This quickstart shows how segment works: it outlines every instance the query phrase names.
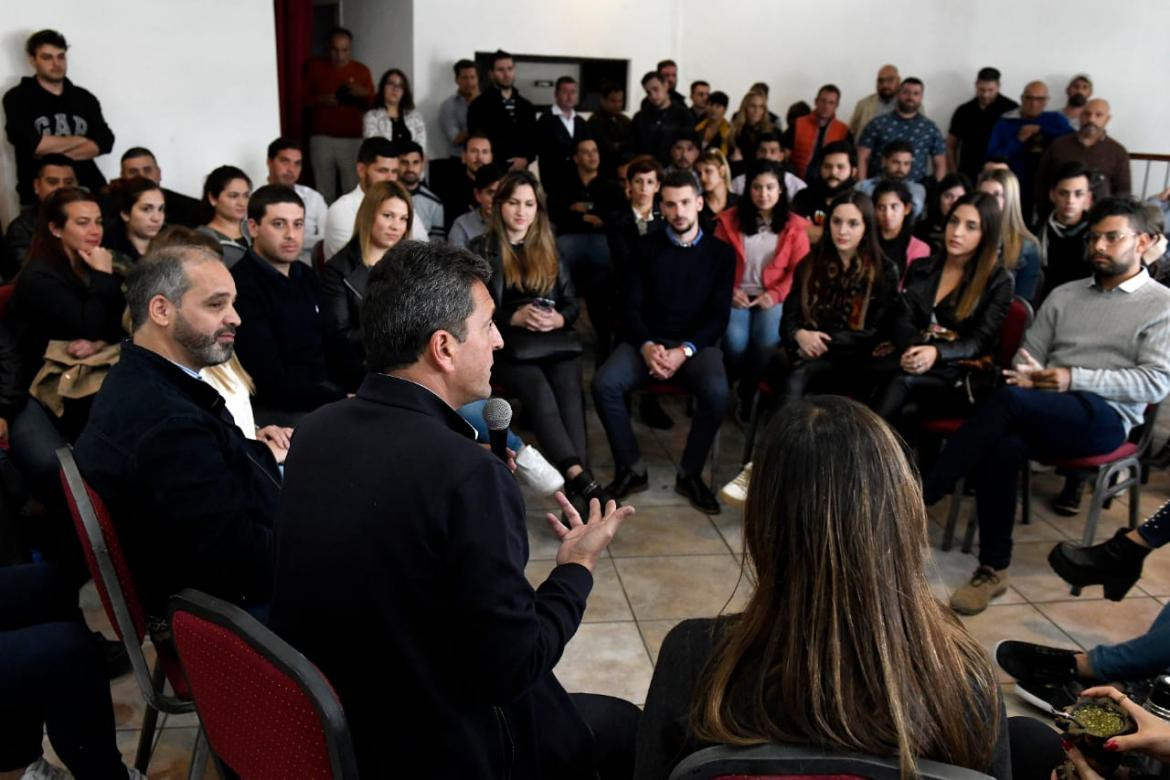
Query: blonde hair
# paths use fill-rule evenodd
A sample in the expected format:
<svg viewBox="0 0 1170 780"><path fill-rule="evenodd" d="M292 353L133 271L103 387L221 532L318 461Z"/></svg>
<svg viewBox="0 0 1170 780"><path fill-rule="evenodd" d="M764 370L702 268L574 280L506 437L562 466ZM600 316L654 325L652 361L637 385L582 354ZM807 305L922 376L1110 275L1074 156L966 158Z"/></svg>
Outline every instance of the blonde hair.
<svg viewBox="0 0 1170 780"><path fill-rule="evenodd" d="M1016 270L1025 242L1030 241L1037 244L1037 239L1029 230L1022 215L1021 200L1018 180L1014 173L1007 169L995 169L981 174L977 182L994 181L1000 184L1004 192L1004 205L1001 222L1002 259L1004 267L1010 270Z"/></svg>
<svg viewBox="0 0 1170 780"><path fill-rule="evenodd" d="M392 181L384 181L373 184L366 192L355 217L354 232L358 239L363 261L371 249L372 243L371 235L374 221L380 208L385 201L395 199L403 200L407 207L407 222L404 237L409 238L413 223L414 211L411 197L407 190L400 183Z"/></svg>
<svg viewBox="0 0 1170 780"><path fill-rule="evenodd" d="M903 779L916 775L916 759L927 758L985 772L990 766L1000 723L1000 693L995 673L981 646L931 591L926 573L927 519L918 476L896 434L874 413L857 402L837 396L812 396L785 406L772 421L757 459L744 510L745 567L755 574L756 586L742 614L726 620L711 657L696 684L689 723L698 739L723 744L804 743L831 749L898 756Z"/></svg>
<svg viewBox="0 0 1170 780"><path fill-rule="evenodd" d="M712 147L704 151L697 160L694 167L697 169L702 165L716 166L719 170L727 192L731 193L731 184L730 167L726 157L720 149Z"/></svg>
<svg viewBox="0 0 1170 780"><path fill-rule="evenodd" d="M212 377L225 387L234 388L239 385L246 389L249 396L254 396L256 391L254 381L250 375L243 367L234 351L229 360L224 363L202 369L204 373Z"/></svg>
<svg viewBox="0 0 1170 780"><path fill-rule="evenodd" d="M489 236L494 239L500 253L506 285L518 288L533 294L544 295L551 291L555 285L559 270L555 239L550 224L544 192L535 176L527 171L515 171L506 175L501 181L493 202L493 207L488 228ZM536 218L529 227L523 243L523 252L519 254L514 250L508 237L501 206L522 186L532 187L537 206Z"/></svg>
<svg viewBox="0 0 1170 780"><path fill-rule="evenodd" d="M768 111L767 95L755 89L747 91L742 99L739 108L733 117L731 137L733 143L738 138L746 123L746 110L749 103L755 97L760 98L764 104L763 116L758 127L759 133L773 132L775 129ZM753 150L740 150L750 154Z"/></svg>

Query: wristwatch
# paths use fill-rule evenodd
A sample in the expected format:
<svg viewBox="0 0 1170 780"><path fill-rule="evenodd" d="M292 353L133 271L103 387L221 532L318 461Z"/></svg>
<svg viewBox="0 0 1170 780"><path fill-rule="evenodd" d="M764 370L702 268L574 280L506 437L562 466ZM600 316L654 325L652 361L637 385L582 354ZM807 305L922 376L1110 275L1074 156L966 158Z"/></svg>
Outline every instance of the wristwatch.
<svg viewBox="0 0 1170 780"><path fill-rule="evenodd" d="M693 357L695 353L695 349L688 344L682 344L681 347L683 351L686 358L689 359Z"/></svg>

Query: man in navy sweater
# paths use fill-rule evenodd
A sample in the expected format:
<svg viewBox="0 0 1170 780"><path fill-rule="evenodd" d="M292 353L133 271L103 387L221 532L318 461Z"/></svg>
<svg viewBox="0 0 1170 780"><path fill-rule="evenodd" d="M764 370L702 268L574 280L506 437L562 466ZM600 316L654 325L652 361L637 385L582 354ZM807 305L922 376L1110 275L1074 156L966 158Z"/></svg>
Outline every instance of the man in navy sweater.
<svg viewBox="0 0 1170 780"><path fill-rule="evenodd" d="M626 302L619 315L625 326L624 338L595 376L592 387L595 404L613 451L616 473L607 491L619 498L648 487L648 476L631 424L626 395L653 382L678 382L695 397L695 414L679 467L675 488L699 510L714 515L721 511L715 496L701 478L702 468L727 408L728 388L719 341L728 326L736 262L732 248L701 230L697 217L704 203L698 185L689 171L676 171L666 175L661 190L661 209L669 226L664 231L644 236L625 284Z"/></svg>

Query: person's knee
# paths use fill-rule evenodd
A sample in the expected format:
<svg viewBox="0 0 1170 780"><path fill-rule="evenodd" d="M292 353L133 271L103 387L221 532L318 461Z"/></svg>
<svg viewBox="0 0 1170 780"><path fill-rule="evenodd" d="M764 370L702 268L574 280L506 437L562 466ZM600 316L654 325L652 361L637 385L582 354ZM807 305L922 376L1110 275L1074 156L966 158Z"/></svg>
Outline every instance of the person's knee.
<svg viewBox="0 0 1170 780"><path fill-rule="evenodd" d="M615 354L605 363L598 370L593 379L591 386L592 395L597 403L622 397L629 388L628 378L625 371L616 362L620 355Z"/></svg>

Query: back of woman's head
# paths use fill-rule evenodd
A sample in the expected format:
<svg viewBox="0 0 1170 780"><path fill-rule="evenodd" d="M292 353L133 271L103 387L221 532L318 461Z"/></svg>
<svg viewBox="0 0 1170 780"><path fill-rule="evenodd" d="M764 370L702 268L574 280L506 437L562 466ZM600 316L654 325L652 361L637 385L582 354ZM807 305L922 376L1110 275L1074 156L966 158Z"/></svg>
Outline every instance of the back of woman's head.
<svg viewBox="0 0 1170 780"><path fill-rule="evenodd" d="M34 235L30 245L29 258L42 258L57 262L69 262L61 238L54 234L54 230L63 231L69 218L69 206L78 203L91 203L99 207L98 221L101 221L99 201L92 193L77 187L63 187L53 192L40 206Z"/></svg>
<svg viewBox="0 0 1170 780"><path fill-rule="evenodd" d="M787 224L789 213L789 202L785 182L785 169L779 162L765 159L758 159L750 162L745 175L744 190L736 205L740 231L747 235L754 235L758 230L757 223L760 217L760 211L752 198L752 186L756 179L765 176L775 178L779 187L779 200L771 210L770 227L778 235Z"/></svg>
<svg viewBox="0 0 1170 780"><path fill-rule="evenodd" d="M744 513L744 551L757 585L742 615L731 621L700 681L691 720L700 738L723 743L803 742L831 748L901 756L904 777L912 774L915 758L926 757L986 770L997 730L998 687L981 648L931 594L925 573L926 515L918 477L896 435L869 409L844 397L813 397L785 405L770 425L755 464Z"/></svg>

